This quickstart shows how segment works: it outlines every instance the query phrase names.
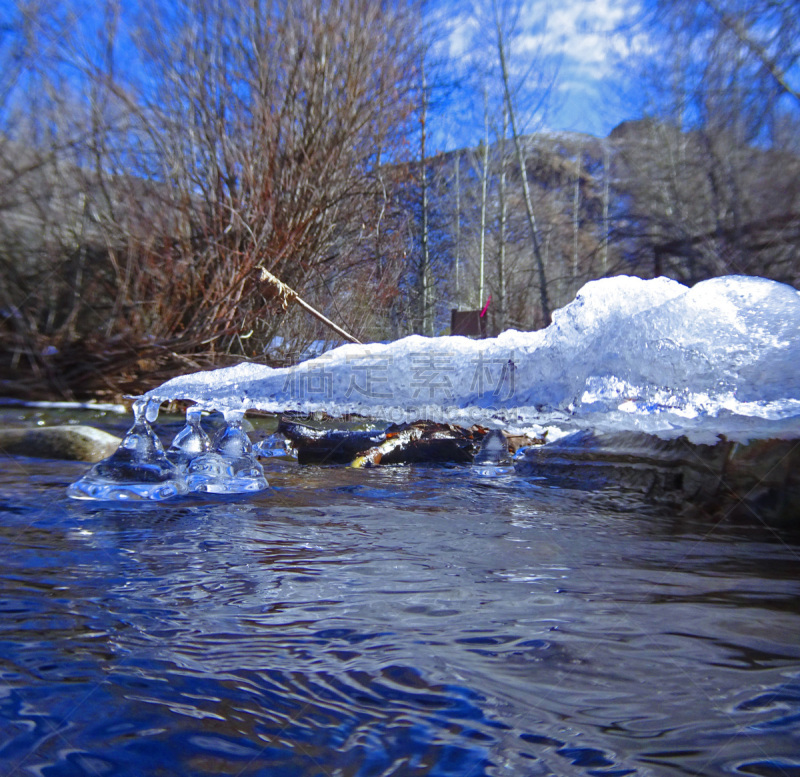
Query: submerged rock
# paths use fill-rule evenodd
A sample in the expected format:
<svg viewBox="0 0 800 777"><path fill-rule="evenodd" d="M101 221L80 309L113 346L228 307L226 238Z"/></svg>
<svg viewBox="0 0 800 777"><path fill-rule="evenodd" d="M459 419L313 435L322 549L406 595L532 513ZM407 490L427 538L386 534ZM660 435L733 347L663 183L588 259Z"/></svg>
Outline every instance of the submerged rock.
<svg viewBox="0 0 800 777"><path fill-rule="evenodd" d="M692 444L684 439L666 440L642 433L595 434L585 430L568 435L548 444L519 449L514 459L515 470L521 474L541 476L556 484L587 489L596 489L614 485L640 491L652 497L677 492L692 496L715 492L732 444L722 443L713 446Z"/></svg>
<svg viewBox="0 0 800 777"><path fill-rule="evenodd" d="M721 479L720 500L731 517L748 520L754 519L769 522L800 524L800 439L788 440L760 440L745 444L734 444Z"/></svg>
<svg viewBox="0 0 800 777"><path fill-rule="evenodd" d="M734 443L721 439L714 445L695 444L684 438L666 440L642 433L595 434L587 431L575 433L548 444L520 449L514 457L514 467L519 474L540 477L550 484L587 490L617 488L640 493L647 499L675 505L682 509L695 510L717 517L746 518L767 523L782 523L800 520L800 440L760 440L748 444Z"/></svg>
<svg viewBox="0 0 800 777"><path fill-rule="evenodd" d="M0 429L0 451L8 454L33 457L97 462L111 455L117 448L121 441L119 437L93 427L84 425L59 425L46 427Z"/></svg>

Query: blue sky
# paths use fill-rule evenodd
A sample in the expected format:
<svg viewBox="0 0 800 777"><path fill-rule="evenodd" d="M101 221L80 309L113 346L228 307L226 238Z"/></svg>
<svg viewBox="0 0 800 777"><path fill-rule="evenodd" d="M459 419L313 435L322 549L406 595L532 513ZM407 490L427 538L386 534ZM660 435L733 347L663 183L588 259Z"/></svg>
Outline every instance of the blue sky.
<svg viewBox="0 0 800 777"><path fill-rule="evenodd" d="M512 60L518 85L525 83L532 100L536 100L535 75L524 78L519 74L530 62L541 61L546 82L553 84L545 110L520 110L521 131L566 130L605 136L623 120L635 118L641 113L638 107L624 98L620 76L620 65L633 51L646 52L650 48L643 32L637 32L633 24L648 0L494 0L498 5L518 14ZM483 132L483 100L478 75L488 67L496 67L496 47L491 21L493 0L431 0L429 7L444 30L439 55L461 62L462 71L472 76L472 90L465 90L456 95L432 118L433 152L478 144ZM102 8L90 0L70 0L74 23L91 27L102 24ZM496 120L499 113L497 94L499 83L495 75L492 81L495 94L491 111ZM121 6L124 17L141 7L140 2ZM0 1L0 20L5 15ZM125 33L124 20L120 32Z"/></svg>
<svg viewBox="0 0 800 777"><path fill-rule="evenodd" d="M636 14L641 13L638 3L628 0L593 0L587 3L576 0L562 0L551 9L544 35L546 43L561 60L556 88L555 105L547 121L553 129L575 130L604 135L623 120L630 117L627 113L632 106L627 105L621 95L622 84L617 83L619 76L618 64L631 54L634 48L645 48L647 44L643 35L623 32Z"/></svg>
<svg viewBox="0 0 800 777"><path fill-rule="evenodd" d="M650 48L646 36L633 25L643 8L638 0L512 0L508 3L517 13L514 59L519 69L536 58L555 74L546 112L532 116L530 129L567 130L604 136L620 122L635 117L636 106L624 97L619 67L633 52L644 53ZM475 0L464 3L445 1L441 7L446 20L447 34L443 49L453 57L465 59L467 69L480 70L480 62L496 56L487 15L491 13L491 0ZM446 146L459 144L464 131L463 115L451 119L449 132L452 139L443 141ZM473 97L473 113L482 116L482 99ZM480 133L481 118L475 131Z"/></svg>

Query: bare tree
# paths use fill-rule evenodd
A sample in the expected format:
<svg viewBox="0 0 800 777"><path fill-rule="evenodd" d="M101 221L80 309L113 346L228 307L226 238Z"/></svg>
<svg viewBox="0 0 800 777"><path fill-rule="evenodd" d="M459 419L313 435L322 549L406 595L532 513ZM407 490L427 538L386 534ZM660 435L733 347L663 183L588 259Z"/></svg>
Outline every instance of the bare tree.
<svg viewBox="0 0 800 777"><path fill-rule="evenodd" d="M429 336L433 335L434 323L434 286L431 262L429 220L428 139L428 86L423 56L420 67L421 87L421 102L419 115L420 131L420 153L419 162L421 225L420 244L420 259L417 271L417 295L419 310L418 316L421 333Z"/></svg>
<svg viewBox="0 0 800 777"><path fill-rule="evenodd" d="M800 84L792 80L792 71L797 71L795 66L800 55L800 23L795 5L790 2L775 2L771 0L760 0L743 4L724 3L719 0L702 0L714 13L722 27L730 31L764 69L781 90L800 103Z"/></svg>
<svg viewBox="0 0 800 777"><path fill-rule="evenodd" d="M618 234L646 261L649 253L654 273L668 273L691 283L718 274L753 273L795 283L800 269L800 187L796 184L799 167L800 109L788 79L798 55L796 14L791 3L739 3L734 0L711 0L698 4L686 2L660 4L647 20L653 39L664 41L652 83L642 78L641 93L649 96L645 121L620 127L614 134L619 191L630 205Z"/></svg>
<svg viewBox="0 0 800 777"><path fill-rule="evenodd" d="M497 304L495 309L496 313L494 317L495 327L498 333L506 330L508 303L507 273L508 233L508 198L507 181L508 161L506 147L506 140L508 129L508 110L504 104L502 112L502 130L499 142L499 148L500 166L498 192L498 231L497 240L498 244L496 269L497 285Z"/></svg>
<svg viewBox="0 0 800 777"><path fill-rule="evenodd" d="M72 187L76 196L47 179L34 219L52 216L55 234L70 236L48 244L48 256L64 257L47 294L35 285L35 274L4 285L13 298L1 303L10 316L8 322L38 365L94 360L81 374L61 372L67 382L89 381L92 370L119 371L118 385L136 372L160 365L230 353L259 354L284 321L279 300L263 298L255 281L261 266L276 274L352 331L371 324L363 314L373 281L381 287L392 274L376 267L376 243L386 248L390 194L383 168L401 154L416 83L417 41L409 32L417 23L415 7L401 2L386 8L363 0L277 4L264 0L184 0L168 5L153 2L126 8L110 0L58 40L58 62L49 69L36 107L21 105L22 120L49 130L43 117L58 116L63 130L47 147L69 149L71 156L45 154L64 186ZM121 23L138 48L128 52L129 66L117 61L115 40ZM19 276L19 264L3 263L4 277ZM49 341L57 355L42 355Z"/></svg>
<svg viewBox="0 0 800 777"><path fill-rule="evenodd" d="M515 102L512 95L507 57L507 37L505 33L497 0L493 0L494 22L503 93L520 171L526 213L530 230L530 236L537 270L542 318L545 326L549 325L551 318L551 310L544 259L541 248L539 232L527 174L527 165L523 143L518 126Z"/></svg>
<svg viewBox="0 0 800 777"><path fill-rule="evenodd" d="M485 261L486 253L487 209L487 188L489 177L489 132L488 99L484 89L484 136L480 146L481 165L480 172L481 187L480 210L479 259L478 305L483 307L484 301Z"/></svg>

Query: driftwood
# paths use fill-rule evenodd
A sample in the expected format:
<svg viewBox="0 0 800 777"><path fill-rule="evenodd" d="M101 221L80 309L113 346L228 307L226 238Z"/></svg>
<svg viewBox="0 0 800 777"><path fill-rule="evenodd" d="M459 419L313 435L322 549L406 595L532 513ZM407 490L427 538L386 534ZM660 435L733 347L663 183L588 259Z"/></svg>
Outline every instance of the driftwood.
<svg viewBox="0 0 800 777"><path fill-rule="evenodd" d="M299 464L323 463L328 464L349 464L361 453L385 441L386 433L380 430L370 431L359 431L335 429L327 430L318 430L303 424L281 418L277 431L290 441L292 445L297 451Z"/></svg>
<svg viewBox="0 0 800 777"><path fill-rule="evenodd" d="M488 430L477 426L467 429L453 425L430 422L415 422L417 423L393 425L386 430L386 439L382 443L364 451L351 462L352 467L369 467L381 464L431 463L471 463L480 449L482 439Z"/></svg>
<svg viewBox="0 0 800 777"><path fill-rule="evenodd" d="M297 451L299 463L348 464L355 468L389 464L448 462L471 463L480 449L482 440L488 431L478 426L467 429L448 424L421 422L388 426L385 430L357 431L336 429L321 431L298 423L281 420L277 431L287 437Z"/></svg>
<svg viewBox="0 0 800 777"><path fill-rule="evenodd" d="M345 331L300 297L298 293L262 266L260 269L259 284L268 286L273 294L279 298L284 309L286 309L291 301L297 304L334 331L341 337L355 344L362 344L359 340Z"/></svg>

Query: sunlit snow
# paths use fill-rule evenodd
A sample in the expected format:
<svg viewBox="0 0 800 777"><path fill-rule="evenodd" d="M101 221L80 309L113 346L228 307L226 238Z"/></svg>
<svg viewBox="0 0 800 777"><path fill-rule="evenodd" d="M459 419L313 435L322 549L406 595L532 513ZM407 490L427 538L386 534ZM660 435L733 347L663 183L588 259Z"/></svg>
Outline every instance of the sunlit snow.
<svg viewBox="0 0 800 777"><path fill-rule="evenodd" d="M158 401L192 400L205 409L322 412L335 416L355 414L396 422L423 419L517 429L550 424L601 431L640 430L668 437L685 434L697 442L713 442L720 433L733 440L800 436L800 294L790 286L760 278L733 276L708 280L690 288L664 277L650 280L624 276L589 282L571 303L555 313L550 328L535 332L508 331L493 339L412 336L387 344L345 345L292 367L275 369L251 363L174 378L145 395Z"/></svg>

